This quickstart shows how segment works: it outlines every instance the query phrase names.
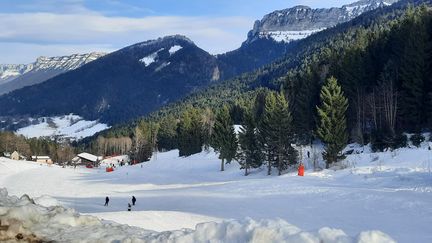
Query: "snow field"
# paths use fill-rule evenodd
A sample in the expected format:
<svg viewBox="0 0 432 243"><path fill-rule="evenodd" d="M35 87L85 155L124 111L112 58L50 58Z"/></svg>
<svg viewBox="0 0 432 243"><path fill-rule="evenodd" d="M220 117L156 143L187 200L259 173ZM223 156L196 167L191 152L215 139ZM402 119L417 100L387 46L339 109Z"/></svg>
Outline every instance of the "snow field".
<svg viewBox="0 0 432 243"><path fill-rule="evenodd" d="M170 55L172 55L184 47L180 46L181 45L175 45L171 47L170 47L169 51Z"/></svg>
<svg viewBox="0 0 432 243"><path fill-rule="evenodd" d="M169 238L180 234L189 239L200 239L199 233L220 239L237 235L241 238L229 238L260 242L258 236L267 235L276 242L288 235L286 225L273 222L289 222L301 229L300 233L289 234L290 240L305 235L314 239L324 239L326 228L332 229L329 234L334 237L341 231L339 242L374 242L386 242L380 236L382 231L398 242L432 242L430 227L432 223L432 174L428 171L432 153L425 144L420 148L403 148L393 152L371 153L369 148L351 145L346 149L355 151L340 164L341 170L312 171L312 158L307 158L308 147L302 148L303 160L307 168L305 177L298 177L295 170L281 176L266 176L265 168L252 171L251 176L245 177L235 161L228 165L223 173L219 171L220 162L214 152L205 152L185 158L178 158L178 150L155 154L151 161L139 165L118 167L112 173L106 173L104 167L99 169L49 167L31 162L15 161L0 158L0 187L6 187L12 195L28 194L45 205L61 205L72 208L81 213L102 219L102 224L117 222L159 232L168 231ZM125 211L133 194L137 199L137 205L132 208L132 212ZM105 195L110 197L110 207L103 207ZM265 222L271 222L279 227L268 229ZM194 225L214 221L201 229ZM56 199L51 200L45 194ZM123 226L131 230L136 228ZM317 242L304 240L299 242ZM174 242L182 242L176 238Z"/></svg>
<svg viewBox="0 0 432 243"><path fill-rule="evenodd" d="M321 31L325 29L326 28L321 28L323 29L304 30L294 31L272 31L260 32L258 36L266 38L267 37L271 38L277 42L288 42L286 43L293 41L303 39L313 34Z"/></svg>
<svg viewBox="0 0 432 243"><path fill-rule="evenodd" d="M39 137L52 137L57 136L63 138L67 138L72 140L76 140L94 135L96 133L104 130L110 127L106 124L100 123L97 121L89 121L85 120L79 116L71 114L63 116L49 117L38 118L39 123L18 129L16 133L24 136L28 138ZM54 123L50 125L47 121L49 118Z"/></svg>
<svg viewBox="0 0 432 243"><path fill-rule="evenodd" d="M342 230L327 228L323 228L315 232L306 232L282 220L267 220L255 221L251 219L223 221L219 223L213 222L197 224L195 230L184 229L159 233L138 228L119 224L112 222L100 221L96 217L81 215L71 209L67 209L60 206L52 206L46 207L35 203L32 199L25 195L20 198L9 196L6 189L0 189L0 213L3 225L9 225L9 230L0 232L0 240L14 239L18 233L26 235L36 235L39 239L66 242L191 242L306 242L310 243L329 242L339 242L343 243L354 242L396 242L387 235L378 231L361 232L356 238L349 237Z"/></svg>

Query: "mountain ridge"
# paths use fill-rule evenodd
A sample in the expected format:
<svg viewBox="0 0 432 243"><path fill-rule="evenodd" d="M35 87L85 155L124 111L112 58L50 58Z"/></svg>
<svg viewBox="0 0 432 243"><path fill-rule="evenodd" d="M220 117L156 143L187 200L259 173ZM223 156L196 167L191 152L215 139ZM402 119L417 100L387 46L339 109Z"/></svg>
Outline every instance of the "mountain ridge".
<svg viewBox="0 0 432 243"><path fill-rule="evenodd" d="M74 54L67 56L59 56L51 57L41 56L37 58L35 62L28 64L0 64L0 95L28 86L41 83L55 76L68 71L73 70L105 55L107 53L95 52L84 54Z"/></svg>
<svg viewBox="0 0 432 243"><path fill-rule="evenodd" d="M322 30L350 20L365 12L381 7L388 6L399 1L400 0L361 0L356 2L339 7L327 8L318 8L314 9L308 6L300 5L281 10L277 10L264 16L261 20L256 20L252 30L248 32L248 37L245 43L250 43L261 38L270 38L280 42L288 42L301 39Z"/></svg>

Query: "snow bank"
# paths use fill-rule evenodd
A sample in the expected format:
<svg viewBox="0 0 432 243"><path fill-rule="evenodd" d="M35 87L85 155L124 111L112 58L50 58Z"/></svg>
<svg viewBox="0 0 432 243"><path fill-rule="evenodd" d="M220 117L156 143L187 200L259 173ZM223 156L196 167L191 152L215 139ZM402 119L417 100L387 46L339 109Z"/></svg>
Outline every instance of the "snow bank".
<svg viewBox="0 0 432 243"><path fill-rule="evenodd" d="M37 197L32 200L35 202L35 203L45 207L60 206L61 204L56 199L51 197L47 195L42 195L44 196Z"/></svg>
<svg viewBox="0 0 432 243"><path fill-rule="evenodd" d="M38 204L33 200L25 195L20 198L9 196L6 189L0 189L0 217L3 225L9 225L8 230L0 231L0 240L11 240L16 238L19 233L24 237L32 236L44 240L52 240L62 242L174 242L180 243L185 242L305 242L311 243L328 242L339 242L343 243L354 242L395 242L391 237L379 231L362 232L355 238L348 236L340 229L323 228L315 232L306 232L282 220L266 220L256 221L249 219L238 221L232 220L219 223L214 222L198 224L195 230L186 229L174 231L169 231L160 233L111 222L101 221L95 217L80 215L73 210L57 206L46 207ZM45 195L41 201L45 202L49 199Z"/></svg>

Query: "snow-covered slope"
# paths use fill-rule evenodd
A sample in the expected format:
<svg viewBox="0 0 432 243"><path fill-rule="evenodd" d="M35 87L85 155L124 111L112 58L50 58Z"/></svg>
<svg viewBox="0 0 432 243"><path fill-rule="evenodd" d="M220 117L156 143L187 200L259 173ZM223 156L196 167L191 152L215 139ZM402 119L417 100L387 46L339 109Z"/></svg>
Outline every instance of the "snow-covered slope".
<svg viewBox="0 0 432 243"><path fill-rule="evenodd" d="M353 242L354 240L341 230L329 228L323 228L315 232L306 232L282 220L266 220L256 221L249 219L238 221L233 220L216 223L206 223L198 224L194 230L186 229L159 233L111 222L103 222L92 216L79 215L73 210L57 206L41 206L38 201L45 202L49 197L32 199L26 196L20 198L8 195L7 189L0 189L0 214L3 225L10 225L9 229L0 231L0 241L15 240L19 233L24 240L33 240L63 242L176 242L180 243L193 242L301 242L309 243L330 242ZM390 236L378 231L361 232L356 238L355 242L366 242L370 243L395 242ZM170 220L183 219L181 214L180 218L170 217Z"/></svg>
<svg viewBox="0 0 432 243"><path fill-rule="evenodd" d="M257 20L254 25L253 29L249 33L246 43L250 43L260 38L266 38L273 39L279 42L288 42L304 38L312 34L327 28L332 27L340 23L346 22L360 15L365 12L381 7L389 6L399 0L361 0L338 8L320 9L313 9L307 6L302 5L291 8L275 11L264 16L262 20Z"/></svg>
<svg viewBox="0 0 432 243"><path fill-rule="evenodd" d="M109 126L105 124L101 123L97 121L89 121L85 120L79 116L71 114L70 115L51 117L44 117L36 119L32 121L33 125L21 128L16 131L16 133L24 136L29 138L36 137L47 137L65 139L76 140L94 135L96 133L109 128Z"/></svg>
<svg viewBox="0 0 432 243"><path fill-rule="evenodd" d="M6 187L11 194L19 196L25 193L32 197L48 195L54 198L62 205L98 218L157 231L171 230L163 234L172 237L186 234L190 237L210 237L206 238L186 238L190 241L219 240L223 242L264 242L268 239L278 242L282 239L303 240L315 237L310 242L319 242L326 230L317 230L326 227L340 229L344 231L328 231L328 237L336 237L328 242L355 242L365 235L372 237L362 242L371 242L382 233L360 233L358 232L379 230L389 235L398 242L432 242L430 227L432 223L432 174L428 171L432 154L425 143L422 148L404 148L393 152L371 153L369 149L352 145L347 149L355 151L343 162L344 170L324 170L315 172L311 169L312 159L305 156L308 149L314 155L313 149L303 148L303 160L307 167L305 177L297 177L295 170L282 176L266 176L266 170L256 170L246 178L235 162L228 164L224 173L218 170L220 161L213 152L197 154L186 158L178 158L178 151L155 154L151 161L140 165L117 167L114 172L106 173L104 169L69 168L41 165L29 162L0 159L0 186ZM69 217L63 221L66 226L55 224L47 217L46 225L68 228L65 234L81 237L80 231L88 233L84 228L89 227L98 238L106 235L107 239L124 239L126 233L134 237L140 232L136 228L112 226L101 226L99 221L91 219L97 226L86 225L82 227ZM131 212L125 211L133 194L138 200ZM172 231L184 228L195 229L194 225L209 221L217 222L197 226L195 231ZM110 197L109 207L103 206L106 195ZM138 239L147 239L147 233L139 233ZM285 222L289 222L304 230L299 231ZM56 202L47 197L41 202ZM50 210L41 209L30 212L46 212ZM289 229L295 229L293 235L288 233ZM376 238L380 242L386 242L381 238ZM336 232L342 237L337 239ZM222 222L228 219L235 221Z"/></svg>
<svg viewBox="0 0 432 243"><path fill-rule="evenodd" d="M43 82L59 74L72 70L97 59L105 55L105 53L101 53L93 52L94 53L82 54L74 54L69 56L47 57L40 57L33 63L25 65L25 64L14 65L8 64L0 64L0 95L4 94L23 87L32 85Z"/></svg>
<svg viewBox="0 0 432 243"><path fill-rule="evenodd" d="M75 69L85 64L95 60L107 54L104 53L93 52L86 54L74 54L69 56L49 57L39 57L33 65L33 71L52 69L56 69L71 70Z"/></svg>

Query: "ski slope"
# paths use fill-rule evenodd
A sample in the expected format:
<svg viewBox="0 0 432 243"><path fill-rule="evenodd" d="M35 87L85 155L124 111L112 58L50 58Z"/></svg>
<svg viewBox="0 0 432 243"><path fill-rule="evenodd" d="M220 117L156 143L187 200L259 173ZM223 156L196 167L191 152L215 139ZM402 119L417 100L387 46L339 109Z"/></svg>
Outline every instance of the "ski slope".
<svg viewBox="0 0 432 243"><path fill-rule="evenodd" d="M106 173L104 169L69 168L41 165L32 162L16 161L0 158L0 187L5 187L11 195L27 194L31 197L43 197L41 202L50 205L57 203L72 208L83 214L95 216L105 222L125 224L156 232L169 231L173 234L199 234L200 230L190 231L181 228L195 229L195 225L204 222L217 222L204 225L210 236L215 229L238 226L242 229L269 227L271 232L284 232L285 227L295 227L301 233L309 232L317 241L298 241L303 242L319 242L324 236L320 234L328 229L340 229L346 242L360 241L361 235L371 237L367 242L380 242L391 239L376 232L382 232L398 242L432 242L432 176L430 172L431 153L424 144L423 148L405 148L392 152L372 153L367 149L351 146L355 153L348 156L344 163L348 168L341 170L324 170L313 173L310 160L304 159L307 167L305 177L298 177L294 171L281 176L265 176L265 169L254 171L246 178L235 162L226 166L226 171L219 172L220 162L213 152L205 152L185 158L177 158L178 151L155 154L151 161L140 165L118 167L114 172ZM127 212L127 205L133 194L137 199L137 205L132 208L132 212ZM269 239L285 240L294 235L276 236L272 234ZM229 239L227 231L223 231L221 238L213 238L223 241ZM110 197L109 207L103 207L105 195ZM335 237L337 231L331 231L330 236ZM147 234L140 231L134 233L138 235ZM242 235L248 239L257 239Z"/></svg>

